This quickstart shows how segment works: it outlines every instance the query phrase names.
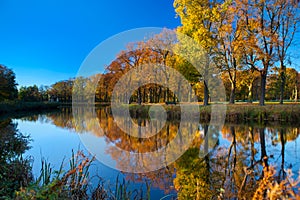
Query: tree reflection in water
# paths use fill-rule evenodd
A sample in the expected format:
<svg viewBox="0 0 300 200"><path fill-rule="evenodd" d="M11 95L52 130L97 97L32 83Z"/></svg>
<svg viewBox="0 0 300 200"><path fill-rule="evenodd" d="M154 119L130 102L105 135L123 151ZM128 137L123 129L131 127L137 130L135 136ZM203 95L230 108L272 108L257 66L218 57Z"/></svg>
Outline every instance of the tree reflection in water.
<svg viewBox="0 0 300 200"><path fill-rule="evenodd" d="M244 125L226 124L220 132L217 127L200 124L199 131L195 133L196 138L185 153L174 163L165 168L144 174L126 174L127 178L134 181L147 183L148 187L156 187L164 190L169 193L176 189L179 199L190 199L223 198L228 199L235 198L248 199L252 197L258 187L259 183L264 177L264 169L274 165L277 172L275 176L278 181L285 179L285 170L292 165L294 174L299 170L299 164L295 158L287 157L287 152L286 145L291 142L295 141L299 136L300 130L298 126L290 126L274 125L270 126L252 125ZM110 111L109 107L100 108L96 111L87 112L83 112L80 120L74 120L70 108L66 109L61 113L53 113L46 116L57 126L75 130L77 132L87 131L96 136L101 137L105 137L107 144L112 144L129 152L151 152L162 148L175 138L177 134L185 135L188 131L183 129L179 131L179 122L175 120L168 121L162 129L156 134L148 138L140 138L134 137L121 131L115 123ZM120 161L122 157L130 156L130 153L126 154L121 154L115 151L107 145L107 152L115 162ZM210 136L218 139L218 143L214 145L205 140L205 135L209 128L214 133ZM121 167L134 168L140 160L134 159L127 163L118 163ZM139 125L145 126L148 119L137 118L132 120ZM184 145L184 141L178 142L178 152L183 148L180 144ZM211 149L210 153L203 157L198 155ZM91 118L91 112L96 112L96 118ZM94 127L102 127L103 133ZM145 167L154 163L144 163ZM295 146L293 151L299 151Z"/></svg>
<svg viewBox="0 0 300 200"><path fill-rule="evenodd" d="M18 132L17 128L17 124L13 123L11 119L7 119L0 122L0 197L4 199L9 199L13 197L14 191L19 189L21 186L26 187L32 179L31 166L31 161L22 157L22 155L25 151L29 149L28 142L29 144L29 138L25 136Z"/></svg>

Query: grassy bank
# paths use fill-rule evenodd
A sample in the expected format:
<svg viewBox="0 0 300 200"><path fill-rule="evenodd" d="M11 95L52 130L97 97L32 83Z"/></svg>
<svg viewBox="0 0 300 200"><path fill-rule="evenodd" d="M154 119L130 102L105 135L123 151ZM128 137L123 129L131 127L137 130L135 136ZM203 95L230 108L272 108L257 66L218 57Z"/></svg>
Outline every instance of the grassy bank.
<svg viewBox="0 0 300 200"><path fill-rule="evenodd" d="M16 101L12 101L10 102L0 102L0 116L8 116L16 114L19 114L27 112L39 112L47 110L51 110L58 109L58 108L60 105L59 103L47 102L28 102Z"/></svg>
<svg viewBox="0 0 300 200"><path fill-rule="evenodd" d="M236 104L234 105L226 105L226 122L235 123L253 123L251 122L262 124L270 122L283 123L290 123L292 124L299 123L300 119L300 104L286 104L282 105L276 104L268 104L264 106L260 106L256 104ZM147 117L151 105L130 105L129 107L130 113L132 117L136 117L140 116L143 117ZM181 113L180 105L172 105L168 106L166 105L162 105L167 112L168 119L176 119L180 120ZM206 106L199 105L200 115L200 122L209 122L211 118L211 111L212 105ZM193 114L197 113L193 110L191 110L192 115ZM182 106L187 106L186 104ZM151 112L155 112L155 110Z"/></svg>
<svg viewBox="0 0 300 200"><path fill-rule="evenodd" d="M267 104L264 106L260 106L256 104L239 103L234 105L226 104L226 122L233 123L257 123L261 124L270 123L284 123L295 124L300 122L300 104L286 104L282 105L276 104ZM35 112L41 112L53 110L63 107L71 107L71 104L67 104L48 102L26 102L16 101L14 102L0 102L0 117L15 115L22 115L22 113ZM118 114L122 116L129 107L130 115L134 118L140 117L147 118L150 113L159 118L159 109L157 104L149 105L151 104L142 105L130 104L130 105L125 105L120 107ZM194 108L194 105L189 108L189 104L177 105L170 105L160 104L167 112L168 119L173 120L181 120L181 106L185 106L188 113L195 116L199 114ZM201 122L210 122L211 118L211 111L212 105L206 106L199 105L200 119ZM106 104L102 104L100 105L96 104L96 107L108 106Z"/></svg>
<svg viewBox="0 0 300 200"><path fill-rule="evenodd" d="M255 105L247 104L239 104L237 105L228 105L227 108L226 121L229 122L251 122L266 123L270 122L289 123L299 123L300 117L300 104L287 104L283 105L273 104L268 104L264 106Z"/></svg>

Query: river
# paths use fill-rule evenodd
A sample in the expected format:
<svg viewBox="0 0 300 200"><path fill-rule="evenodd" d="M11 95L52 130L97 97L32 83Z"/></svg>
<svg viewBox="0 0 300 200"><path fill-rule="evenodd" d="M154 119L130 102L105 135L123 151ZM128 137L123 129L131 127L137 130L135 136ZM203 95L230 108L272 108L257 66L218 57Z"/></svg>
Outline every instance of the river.
<svg viewBox="0 0 300 200"><path fill-rule="evenodd" d="M198 124L195 133L191 136L184 135L185 129L178 129L182 124L177 120L168 120L164 123L159 120L152 124L149 130L159 129L156 135L152 134L147 137L141 138L126 134L118 126L107 106L97 110L93 118L85 116L80 120L74 118L71 108L64 108L60 111L41 114L34 114L19 118L12 118L11 123L15 124L19 132L30 137L29 149L24 153L25 157L33 158L33 174L36 178L40 172L42 158L48 161L56 170L64 160L64 168L67 169L69 160L73 151L81 150L87 155L98 154L90 170L90 185L96 185L99 177L102 177L107 187L113 187L117 178L129 181L129 189L141 188L146 194L148 190L152 200L165 197L171 199L177 196L183 198L195 198L195 196L203 198L220 196L230 198L235 198L242 192L244 197L252 196L263 173L263 166L274 166L276 172L275 177L279 180L285 178L289 170L295 174L291 177L296 178L300 168L300 125L264 124L225 124L222 128L207 124ZM116 149L120 149L141 154L161 149L177 138L178 133L181 137L194 137L189 144L188 148L184 149L185 153L173 162L169 162L167 167L143 173L129 173L136 171L139 160L135 157L125 158L130 155ZM133 119L133 122L143 127L149 125L149 119ZM143 166L160 167L159 163L155 165L155 161L145 159ZM208 129L212 130L210 143L205 143L204 135ZM201 151L206 148L210 153L201 157ZM87 145L87 139L96 143L96 148L90 141ZM173 151L183 151L180 146ZM1 130L5 129L3 122ZM181 139L182 144L187 141ZM99 147L99 151L94 150Z"/></svg>

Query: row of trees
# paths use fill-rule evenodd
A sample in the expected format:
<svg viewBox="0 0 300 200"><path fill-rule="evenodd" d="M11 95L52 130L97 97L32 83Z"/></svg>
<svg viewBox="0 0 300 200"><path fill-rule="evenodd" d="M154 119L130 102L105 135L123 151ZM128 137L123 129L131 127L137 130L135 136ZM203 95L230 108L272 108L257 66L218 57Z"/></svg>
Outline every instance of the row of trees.
<svg viewBox="0 0 300 200"><path fill-rule="evenodd" d="M107 72L99 77L100 81L96 91L96 100L101 101L109 101L113 91L118 82L126 76L126 80L123 85L118 84L118 87L122 87L120 95L126 97L128 88L135 86L134 82L141 82L147 79L148 84L137 89L131 96L130 101L134 101L140 103L154 103L178 100L174 92L179 92L169 90L165 85L178 87L178 91L182 86L179 80L172 80L174 74L164 66L167 66L176 70L182 74L189 82L192 86L199 100L207 104L209 100L209 93L205 76L201 74L187 61L167 49L173 48L176 39L172 38L174 34L170 31L165 30L160 34L156 35L146 42L139 42L128 45L127 49L121 52L111 64L107 66ZM240 52L239 64L234 69L224 62L229 60L219 52L214 52L213 59L210 59L219 70L217 75L221 76L226 90L227 99L231 104L238 100L246 100L251 103L254 100L263 100L260 105L263 105L265 100L277 100L281 102L285 99L297 101L298 97L299 83L299 74L295 69L285 67L283 75L282 72L282 66L274 62L272 66L265 77L262 77L262 71L258 70L259 64L259 60L255 61L258 65L249 66L246 62L248 58ZM285 80L283 85L280 76L284 75ZM153 78L153 71L158 75ZM184 91L191 94L194 91ZM153 84L153 82L160 83L161 84ZM147 67L152 64L154 66Z"/></svg>
<svg viewBox="0 0 300 200"><path fill-rule="evenodd" d="M72 99L72 91L74 79L71 79L57 82L49 87L50 86L41 86L39 87L35 85L31 86L21 86L18 91L17 87L16 76L12 69L10 69L4 65L0 65L0 101L19 100L31 102L42 101L51 101L70 102Z"/></svg>
<svg viewBox="0 0 300 200"><path fill-rule="evenodd" d="M276 67L279 69L278 74L280 78L280 103L282 103L284 98L284 91L286 80L286 66L290 63L289 49L293 43L293 41L299 20L299 12L298 7L299 1L289 0L223 0L219 1L215 0L174 0L174 6L176 11L181 20L182 26L178 28L178 31L188 35L198 42L207 52L215 63L224 71L226 72L231 84L230 103L234 103L238 81L238 70L246 68L259 73L260 79L260 105L264 105L268 73Z"/></svg>
<svg viewBox="0 0 300 200"><path fill-rule="evenodd" d="M43 101L66 102L71 102L74 82L74 79L71 79L57 82L49 87L50 86L23 86L17 89L17 85L13 71L1 65L1 70L0 101L17 99L30 102ZM95 76L97 80L100 80L95 92L95 100L98 102L109 102L111 99L112 92L116 83L130 68L123 66L123 71L119 68L124 64L118 59L108 66L109 71L105 74L101 75L99 74ZM260 99L260 75L257 71L252 72L248 70L238 70L236 73L237 81L235 90L236 94L235 96L237 100L252 102ZM159 84L148 84L139 88L131 95L130 102L153 103L178 100L174 92ZM294 68L287 68L285 74L286 80L283 99L297 101L298 99L300 87L300 74ZM278 79L279 73L279 69L268 75L266 90L266 100L279 100L281 93L281 80ZM185 68L179 68L183 65L174 65L174 67L180 69L182 73L189 77L194 90L200 102L204 99L204 84L198 81L195 75L190 72L184 71ZM231 83L226 72L222 72L221 76L225 86L227 98L227 101L230 97L231 91ZM81 78L83 84L87 82L88 79ZM127 84L120 90L125 91ZM130 54L135 55L131 50ZM126 59L132 59L130 56ZM185 91L188 93L193 91ZM116 64L118 60L120 62ZM124 59L124 54L122 54ZM2 74L7 73L7 75Z"/></svg>
<svg viewBox="0 0 300 200"><path fill-rule="evenodd" d="M260 82L260 75L257 71L252 72L249 70L238 70L236 76L239 81L236 84L235 93L236 91L235 97L237 100L250 102L260 100L260 93L261 87ZM298 100L300 85L300 75L296 69L292 68L286 68L286 71L285 75L286 79L283 96L285 100L293 101L297 102ZM281 97L281 80L277 77L279 77L279 69L278 69L272 73L268 75L267 79L266 92L266 97L265 95L266 100L280 101ZM231 83L228 77L228 73L223 72L222 77L225 85L227 97L230 98L231 92L232 92L231 87Z"/></svg>
<svg viewBox="0 0 300 200"><path fill-rule="evenodd" d="M24 86L20 87L19 92L19 99L25 101L31 102L42 101L63 102L71 102L72 100L72 91L74 80L72 79L68 79L70 80L65 80L57 82L50 87L48 86L43 86L37 87L36 85L30 86Z"/></svg>

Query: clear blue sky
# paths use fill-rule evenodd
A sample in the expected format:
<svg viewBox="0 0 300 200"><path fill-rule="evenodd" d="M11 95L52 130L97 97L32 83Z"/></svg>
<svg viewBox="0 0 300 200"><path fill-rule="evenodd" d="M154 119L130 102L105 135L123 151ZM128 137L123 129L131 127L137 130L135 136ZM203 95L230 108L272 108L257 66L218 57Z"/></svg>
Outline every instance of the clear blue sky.
<svg viewBox="0 0 300 200"><path fill-rule="evenodd" d="M0 23L1 27L0 38L0 64L3 64L12 69L16 74L19 86L26 85L50 85L58 81L67 79L75 76L81 64L90 51L101 42L114 35L126 30L143 27L164 27L172 29L180 25L180 21L175 14L172 0L130 0L126 1L122 0L87 0L89 1L78 0L0 0Z"/></svg>
<svg viewBox="0 0 300 200"><path fill-rule="evenodd" d="M173 6L173 0L90 0L86 1L80 0L0 0L0 64L3 64L12 69L16 74L19 86L26 85L50 85L58 81L68 79L76 76L78 69L85 58L93 48L106 39L114 35L127 30L143 27L164 27L172 29L180 25L180 19L175 17L176 15ZM298 50L299 46L299 36L297 36L295 41L296 45L291 48L291 54L293 61L293 66L299 70L300 51Z"/></svg>

